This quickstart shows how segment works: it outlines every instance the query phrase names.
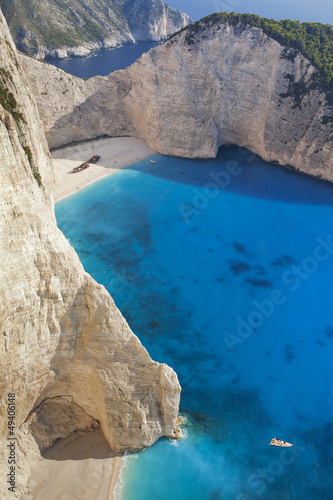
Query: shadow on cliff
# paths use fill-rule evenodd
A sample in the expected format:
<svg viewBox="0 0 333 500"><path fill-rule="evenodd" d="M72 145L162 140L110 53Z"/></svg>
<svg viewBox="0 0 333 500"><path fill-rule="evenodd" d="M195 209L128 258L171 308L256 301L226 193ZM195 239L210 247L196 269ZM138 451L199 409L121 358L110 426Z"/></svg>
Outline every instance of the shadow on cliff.
<svg viewBox="0 0 333 500"><path fill-rule="evenodd" d="M123 454L112 451L103 434L100 429L90 431L76 431L66 438L60 439L57 440L54 445L42 453L43 458L50 460L57 460L55 461L71 460L103 459L123 456Z"/></svg>
<svg viewBox="0 0 333 500"><path fill-rule="evenodd" d="M333 206L333 186L329 183L297 172L293 169L271 164L264 161L259 157L248 150L234 146L220 147L216 159L188 159L158 155L131 165L127 168L136 170L171 182L185 184L201 189L215 190L231 192L244 196L289 203ZM173 169L169 168L171 162Z"/></svg>

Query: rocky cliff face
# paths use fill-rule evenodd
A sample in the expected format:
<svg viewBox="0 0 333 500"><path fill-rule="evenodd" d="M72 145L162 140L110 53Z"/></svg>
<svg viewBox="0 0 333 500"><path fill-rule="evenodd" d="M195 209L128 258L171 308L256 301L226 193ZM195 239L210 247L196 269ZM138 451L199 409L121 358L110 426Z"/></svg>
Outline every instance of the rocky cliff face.
<svg viewBox="0 0 333 500"><path fill-rule="evenodd" d="M163 40L168 36L177 31L181 28L192 22L191 18L187 15L165 4L164 2L156 0L136 0L131 2L127 2L124 7L124 11L131 33L135 40L145 40L158 41Z"/></svg>
<svg viewBox="0 0 333 500"><path fill-rule="evenodd" d="M19 49L40 59L47 57L54 58L61 58L86 55L92 51L101 48L112 48L126 43L140 41L159 41L164 39L192 21L187 15L166 5L162 0L66 0L66 2L54 2L54 0L31 0L27 2L23 0L0 0L0 5L9 25L12 35Z"/></svg>
<svg viewBox="0 0 333 500"><path fill-rule="evenodd" d="M0 285L0 341L1 356L0 379L0 470L2 479L8 472L8 444L7 393L16 393L16 435L19 439L17 457L20 477L17 483L17 497L25 493L24 484L29 468L29 454L34 446L23 446L31 432L41 451L51 445L55 439L69 435L75 429L100 427L111 447L116 450L141 449L151 444L162 435L172 436L175 428L180 394L180 389L176 374L168 366L154 362L129 327L104 287L96 283L84 270L76 254L57 227L49 191L53 182L52 164L34 100L3 18L0 13L0 229L1 280ZM7 484L3 479L0 484L0 498L8 498Z"/></svg>
<svg viewBox="0 0 333 500"><path fill-rule="evenodd" d="M33 88L45 128L50 147L107 134L111 136L134 135L147 141L150 147L165 154L201 158L215 157L219 145L235 144L246 147L268 161L291 166L310 175L333 181L332 128L328 118L332 113L324 94L313 87L313 76L317 71L305 57L271 39L259 28L241 25L231 26L227 24L212 25L202 22L196 32L186 30L145 54L134 64L125 70L111 73L108 77L95 77L86 82L24 57L24 65ZM296 92L297 85L304 90L302 94Z"/></svg>

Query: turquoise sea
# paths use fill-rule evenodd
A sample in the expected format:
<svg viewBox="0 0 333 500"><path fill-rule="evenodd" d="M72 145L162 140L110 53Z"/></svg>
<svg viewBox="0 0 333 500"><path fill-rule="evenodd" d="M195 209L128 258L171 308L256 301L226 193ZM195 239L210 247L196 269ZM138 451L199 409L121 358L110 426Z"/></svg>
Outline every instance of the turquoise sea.
<svg viewBox="0 0 333 500"><path fill-rule="evenodd" d="M161 439L149 449L128 456L122 474L121 499L126 500L245 500L254 499L277 500L332 500L333 414L333 188L329 185L264 162L245 149L221 148L216 160L187 160L157 155L132 165L56 204L58 225L77 251L86 270L107 288L130 325L155 360L168 363L177 371L182 388L181 407L183 439L177 442ZM295 445L288 449L268 446L274 436Z"/></svg>

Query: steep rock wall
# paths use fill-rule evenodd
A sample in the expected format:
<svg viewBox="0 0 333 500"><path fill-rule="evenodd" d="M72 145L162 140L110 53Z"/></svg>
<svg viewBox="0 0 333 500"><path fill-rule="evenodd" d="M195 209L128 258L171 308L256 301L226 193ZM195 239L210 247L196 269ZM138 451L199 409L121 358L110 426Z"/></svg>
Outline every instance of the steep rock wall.
<svg viewBox="0 0 333 500"><path fill-rule="evenodd" d="M36 106L3 18L0 13L0 255L1 259L0 304L0 470L2 479L8 474L7 456L7 393L16 393L16 434L22 443L23 430L32 432L41 450L51 445L56 438L67 436L75 429L99 426L113 450L143 449L163 435L171 436L176 426L180 389L176 374L168 366L154 362L129 327L104 287L96 283L84 270L74 250L57 227L50 192L53 182L52 164ZM20 476L17 494L24 493L24 483L29 465L29 446L24 453L17 453ZM0 498L7 498L8 493L5 481L0 481Z"/></svg>
<svg viewBox="0 0 333 500"><path fill-rule="evenodd" d="M147 40L160 41L191 22L190 17L176 9L168 6L161 0L68 0L62 2L51 0L31 0L27 2L23 0L0 0L0 5L7 20L14 39L19 49L39 59L47 57L54 59L86 55L94 50L102 48L112 48L126 43Z"/></svg>
<svg viewBox="0 0 333 500"><path fill-rule="evenodd" d="M130 135L146 140L150 147L165 154L189 157L214 158L220 145L235 144L248 148L266 160L288 166L317 177L333 181L332 124L326 121L333 111L327 104L325 95L312 85L317 71L306 58L287 49L255 27L223 24L211 26L203 24L200 30L189 39L186 30L145 54L126 70L114 72L106 77L94 77L86 82L46 66L24 58L24 65L33 88L44 124L47 139L51 148L71 142L106 134L111 136ZM306 89L303 95L298 96L292 84L300 85Z"/></svg>

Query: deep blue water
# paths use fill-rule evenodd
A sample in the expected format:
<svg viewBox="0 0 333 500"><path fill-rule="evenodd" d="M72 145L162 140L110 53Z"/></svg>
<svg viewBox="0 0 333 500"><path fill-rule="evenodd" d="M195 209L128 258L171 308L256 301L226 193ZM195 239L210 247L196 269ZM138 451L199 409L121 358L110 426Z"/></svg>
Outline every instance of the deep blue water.
<svg viewBox="0 0 333 500"><path fill-rule="evenodd" d="M46 60L51 64L75 76L82 78L89 78L96 75L106 76L111 72L115 70L125 69L137 60L142 54L158 44L157 42L142 42L135 44L127 44L119 48L108 50L100 50L96 51L91 55L87 57L79 57L62 60Z"/></svg>
<svg viewBox="0 0 333 500"><path fill-rule="evenodd" d="M243 500L254 499L277 500L332 500L333 404L332 364L333 354L333 188L329 185L268 164L246 150L222 148L216 160L194 161L157 155L137 163L57 204L56 213L58 224L79 254L86 270L109 290L130 325L154 359L170 364L177 371L182 388L181 407L185 422L182 428L184 438L177 443L162 439L146 451L128 456L123 474L122 499L127 500ZM293 449L268 446L273 436L294 443Z"/></svg>

